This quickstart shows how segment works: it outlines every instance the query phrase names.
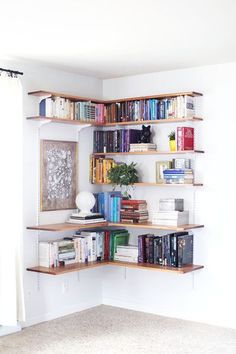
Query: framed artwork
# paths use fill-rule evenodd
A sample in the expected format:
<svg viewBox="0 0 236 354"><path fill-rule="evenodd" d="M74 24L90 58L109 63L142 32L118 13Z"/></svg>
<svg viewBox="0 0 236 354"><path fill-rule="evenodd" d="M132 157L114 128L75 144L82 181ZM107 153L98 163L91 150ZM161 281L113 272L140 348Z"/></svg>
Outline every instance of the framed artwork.
<svg viewBox="0 0 236 354"><path fill-rule="evenodd" d="M40 169L41 173L40 184L40 211L46 211L72 209L76 208L75 200L77 193L77 143L75 142L48 140L41 140L41 144Z"/></svg>
<svg viewBox="0 0 236 354"><path fill-rule="evenodd" d="M163 172L166 169L170 169L171 167L171 161L157 161L156 164L156 183L165 183Z"/></svg>

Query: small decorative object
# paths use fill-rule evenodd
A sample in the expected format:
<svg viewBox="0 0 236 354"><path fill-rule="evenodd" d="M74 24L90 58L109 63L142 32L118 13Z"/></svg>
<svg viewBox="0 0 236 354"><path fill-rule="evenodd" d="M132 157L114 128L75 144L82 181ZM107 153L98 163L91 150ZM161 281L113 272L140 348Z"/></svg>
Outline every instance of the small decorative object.
<svg viewBox="0 0 236 354"><path fill-rule="evenodd" d="M127 199L131 199L131 195L129 193L129 189L131 185L132 187L134 183L138 182L138 174L136 168L135 169L136 163L132 163L128 165L125 163L118 164L110 169L108 172L108 177L110 181L113 186L113 190L115 190L115 186L119 184L120 187L125 186L125 192L123 193L123 197Z"/></svg>
<svg viewBox="0 0 236 354"><path fill-rule="evenodd" d="M80 210L78 214L76 215L80 216L83 216L92 215L91 209L94 207L96 201L94 196L91 192L83 191L79 193L76 198L76 204L78 209Z"/></svg>
<svg viewBox="0 0 236 354"><path fill-rule="evenodd" d="M176 149L175 135L175 131L173 131L168 135L169 139L169 145L170 151L175 151Z"/></svg>
<svg viewBox="0 0 236 354"><path fill-rule="evenodd" d="M169 169L173 166L171 166L171 161L157 161L156 164L156 183L165 183L165 181L163 171L167 169Z"/></svg>
<svg viewBox="0 0 236 354"><path fill-rule="evenodd" d="M77 142L46 140L42 140L41 145L40 184L40 211L47 211L56 210L75 209L76 207L75 202L77 186Z"/></svg>
<svg viewBox="0 0 236 354"><path fill-rule="evenodd" d="M142 125L141 135L139 143L150 143L151 141L151 126L146 126Z"/></svg>

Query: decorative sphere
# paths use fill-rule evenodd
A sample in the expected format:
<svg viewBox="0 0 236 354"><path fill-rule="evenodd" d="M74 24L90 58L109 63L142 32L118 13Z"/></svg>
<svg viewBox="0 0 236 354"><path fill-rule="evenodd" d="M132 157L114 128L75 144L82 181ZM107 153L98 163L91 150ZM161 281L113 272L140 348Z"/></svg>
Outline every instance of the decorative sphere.
<svg viewBox="0 0 236 354"><path fill-rule="evenodd" d="M92 214L91 211L91 210L94 206L96 201L94 196L91 192L83 191L79 193L76 198L76 203L77 207L80 211L79 214L81 215L85 215Z"/></svg>

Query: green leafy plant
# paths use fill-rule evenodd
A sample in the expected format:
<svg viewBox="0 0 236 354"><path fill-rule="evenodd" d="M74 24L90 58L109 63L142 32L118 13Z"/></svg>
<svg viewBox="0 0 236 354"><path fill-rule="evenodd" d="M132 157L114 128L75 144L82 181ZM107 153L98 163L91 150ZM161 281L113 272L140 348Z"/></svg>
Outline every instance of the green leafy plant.
<svg viewBox="0 0 236 354"><path fill-rule="evenodd" d="M131 198L131 194L130 196L129 191L130 186L132 187L134 183L138 182L138 174L136 168L135 169L136 163L132 163L128 165L126 163L122 163L118 164L110 169L108 172L108 178L113 186L113 190L117 186L121 186L119 187L125 186L125 191L123 194L124 197L128 199Z"/></svg>
<svg viewBox="0 0 236 354"><path fill-rule="evenodd" d="M170 141L175 140L175 131L172 131L168 136Z"/></svg>

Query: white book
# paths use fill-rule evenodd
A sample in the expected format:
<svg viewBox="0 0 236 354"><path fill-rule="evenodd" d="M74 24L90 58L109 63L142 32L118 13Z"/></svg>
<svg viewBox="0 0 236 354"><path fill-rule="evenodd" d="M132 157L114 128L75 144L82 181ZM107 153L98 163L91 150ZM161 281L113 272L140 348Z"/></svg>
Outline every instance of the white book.
<svg viewBox="0 0 236 354"><path fill-rule="evenodd" d="M171 219L167 220L169 219L157 219L153 218L152 220L152 224L158 225L161 226L179 226L189 224L178 220Z"/></svg>
<svg viewBox="0 0 236 354"><path fill-rule="evenodd" d="M134 263L137 263L138 261L138 257L121 256L120 256L115 253L114 256L114 260L119 261Z"/></svg>
<svg viewBox="0 0 236 354"><path fill-rule="evenodd" d="M156 219L160 219L164 220L165 219L182 220L186 221L187 224L188 222L189 216L189 212L187 211L180 212L178 211L158 211L153 213L153 217Z"/></svg>

